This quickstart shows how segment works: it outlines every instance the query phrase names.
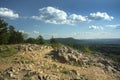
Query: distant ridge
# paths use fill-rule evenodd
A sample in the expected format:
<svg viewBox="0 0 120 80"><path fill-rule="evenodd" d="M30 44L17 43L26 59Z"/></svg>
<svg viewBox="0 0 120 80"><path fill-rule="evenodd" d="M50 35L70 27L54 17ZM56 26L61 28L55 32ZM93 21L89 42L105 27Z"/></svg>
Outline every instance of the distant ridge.
<svg viewBox="0 0 120 80"><path fill-rule="evenodd" d="M114 38L108 39L75 39L71 37L67 37L69 38L55 38L57 41L63 44L67 44L71 43L78 44L120 44L120 38L116 38L112 39ZM48 41L49 41L49 40L48 39Z"/></svg>

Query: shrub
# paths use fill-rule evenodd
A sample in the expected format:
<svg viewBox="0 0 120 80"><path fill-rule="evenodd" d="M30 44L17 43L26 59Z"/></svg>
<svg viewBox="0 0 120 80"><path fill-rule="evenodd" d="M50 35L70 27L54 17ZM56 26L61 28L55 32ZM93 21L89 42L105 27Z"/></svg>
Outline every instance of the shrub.
<svg viewBox="0 0 120 80"><path fill-rule="evenodd" d="M17 50L11 45L1 45L0 48L0 57L8 57L13 55L17 53Z"/></svg>
<svg viewBox="0 0 120 80"><path fill-rule="evenodd" d="M67 74L69 73L69 70L65 68L62 68L63 69L59 71L62 73Z"/></svg>

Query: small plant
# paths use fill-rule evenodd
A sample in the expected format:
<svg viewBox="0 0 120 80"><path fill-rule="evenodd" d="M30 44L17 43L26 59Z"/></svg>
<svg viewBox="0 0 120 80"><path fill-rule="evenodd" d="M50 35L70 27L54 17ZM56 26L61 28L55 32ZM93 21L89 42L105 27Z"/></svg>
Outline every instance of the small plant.
<svg viewBox="0 0 120 80"><path fill-rule="evenodd" d="M27 57L21 56L20 57L20 61L25 62L23 63L28 64L32 63L34 62Z"/></svg>
<svg viewBox="0 0 120 80"><path fill-rule="evenodd" d="M84 48L86 53L87 52L89 54L93 53L93 52L90 48L89 46L85 46Z"/></svg>
<svg viewBox="0 0 120 80"><path fill-rule="evenodd" d="M69 70L65 68L62 68L63 69L59 71L62 73L67 74L69 73Z"/></svg>
<svg viewBox="0 0 120 80"><path fill-rule="evenodd" d="M57 68L57 65L55 64L53 64L53 68Z"/></svg>
<svg viewBox="0 0 120 80"><path fill-rule="evenodd" d="M17 50L11 45L4 45L0 46L0 47L2 50L0 52L0 57L8 57L13 55L17 53Z"/></svg>

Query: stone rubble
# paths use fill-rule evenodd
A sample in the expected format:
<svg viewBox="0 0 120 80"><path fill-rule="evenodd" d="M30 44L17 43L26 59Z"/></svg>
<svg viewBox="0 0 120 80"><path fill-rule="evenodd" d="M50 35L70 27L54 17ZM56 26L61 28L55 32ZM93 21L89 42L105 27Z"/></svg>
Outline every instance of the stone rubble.
<svg viewBox="0 0 120 80"><path fill-rule="evenodd" d="M99 57L101 56L96 54L95 55L91 55L83 54L77 51L78 50L72 50L74 49L67 47L69 48L65 47L61 47L63 48L56 49L52 51L51 56L52 59L57 60L62 63L68 63L76 65L85 67L96 66L104 69L105 71L112 72L120 73L120 64L118 63L116 63L110 60L102 58L103 57Z"/></svg>
<svg viewBox="0 0 120 80"><path fill-rule="evenodd" d="M23 58L17 59L19 58L16 58L14 59L16 63L17 64L21 64L18 66L14 66L10 67L7 69L1 72L0 73L0 80L88 80L86 76L87 75L82 74L78 71L74 69L68 70L67 69L60 66L61 65L51 64L50 62L54 61L61 62L59 63L75 66L82 67L86 69L92 66L98 67L103 70L105 71L103 72L110 73L108 72L115 74L113 73L120 74L120 64L118 63L116 63L110 60L105 59L96 54L94 55L90 55L84 54L80 52L69 47L65 47L65 46L58 48L53 49L51 46L42 45L30 44L17 44L19 45L15 45L15 47L20 55L24 56L25 55L29 56L32 61L33 59L33 62L30 62ZM48 50L52 51L51 52L47 54L45 54L44 58L45 58L44 60L40 59L40 56L44 54L39 54L42 53L43 53ZM51 75L49 71L48 73L47 70L51 70ZM56 74L60 72L61 72L60 75L58 75ZM48 63L46 59L49 59L49 61ZM0 48L1 51L3 49L1 48ZM118 76L119 77L120 79L120 76ZM38 53L36 53L37 51Z"/></svg>

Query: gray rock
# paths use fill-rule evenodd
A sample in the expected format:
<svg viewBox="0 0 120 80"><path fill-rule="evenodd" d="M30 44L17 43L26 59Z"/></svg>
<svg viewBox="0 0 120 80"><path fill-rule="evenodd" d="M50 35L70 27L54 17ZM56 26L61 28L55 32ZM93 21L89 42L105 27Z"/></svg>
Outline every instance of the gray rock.
<svg viewBox="0 0 120 80"><path fill-rule="evenodd" d="M77 62L78 60L78 58L74 55L68 55L69 62L70 61Z"/></svg>

